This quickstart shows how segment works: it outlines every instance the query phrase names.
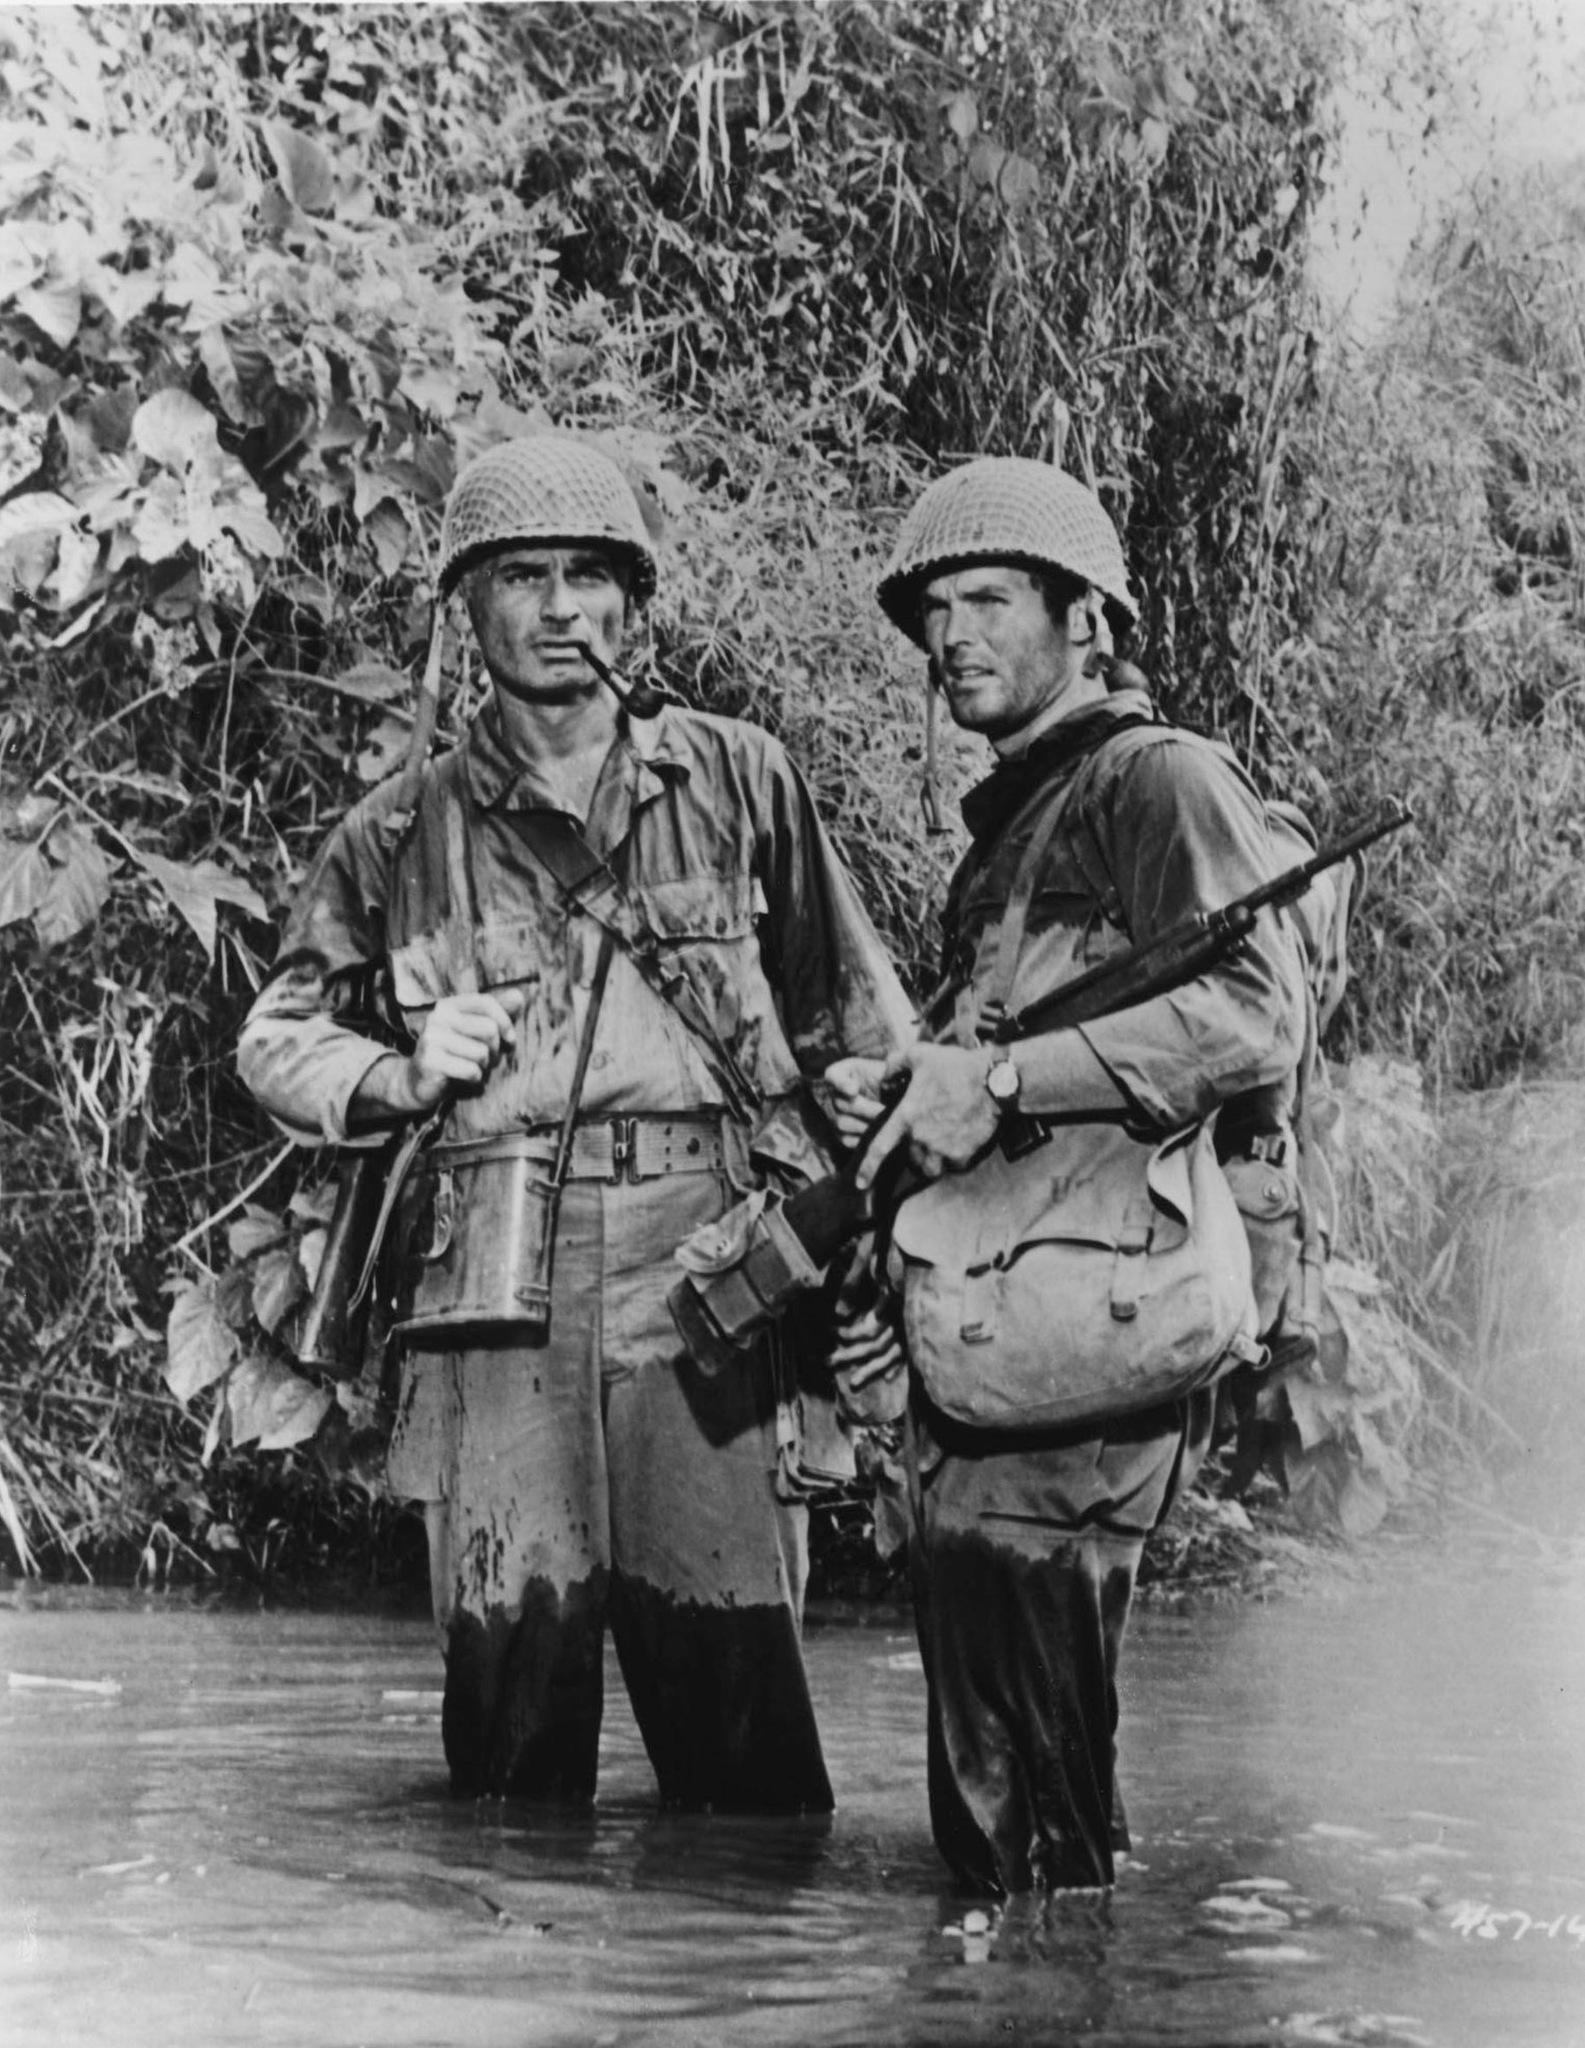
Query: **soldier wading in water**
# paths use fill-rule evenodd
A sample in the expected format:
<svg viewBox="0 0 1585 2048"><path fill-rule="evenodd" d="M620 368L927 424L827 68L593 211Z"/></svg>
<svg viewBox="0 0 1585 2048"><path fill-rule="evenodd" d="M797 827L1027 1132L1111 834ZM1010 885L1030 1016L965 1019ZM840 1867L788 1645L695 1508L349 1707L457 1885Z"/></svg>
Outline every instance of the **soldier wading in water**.
<svg viewBox="0 0 1585 2048"><path fill-rule="evenodd" d="M363 799L331 833L291 910L278 963L241 1033L240 1071L261 1104L302 1137L326 1143L443 1113L413 1178L430 1212L408 1314L421 1341L406 1352L388 1470L392 1492L425 1505L434 1602L446 1652L443 1739L454 1791L586 1804L595 1787L607 1623L664 1801L694 1807L824 1811L833 1801L800 1653L806 1510L776 1490L790 1388L768 1345L743 1370L708 1379L685 1356L666 1306L676 1244L773 1174L792 1187L828 1166L799 1111L807 1081L845 1054L885 1057L912 1032L911 1010L797 775L777 742L753 727L671 705L631 717L607 676L656 580L656 559L632 489L611 459L575 437L547 435L499 445L462 471L445 509L438 598L460 589L493 691L463 744L427 768L405 818L397 778ZM434 1290L523 1248L491 1241L527 1177L543 1192L571 1109L567 1176L552 1218L553 1273L537 1327L501 1322ZM361 1006L372 985L387 1032Z"/></svg>
<svg viewBox="0 0 1585 2048"><path fill-rule="evenodd" d="M1260 797L1223 749L1157 720L1147 694L1112 659L1113 636L1137 617L1116 532L1096 497L1071 476L1031 460L979 459L930 485L904 520L878 595L890 619L928 655L930 680L959 726L986 736L999 758L963 806L972 841L945 903L944 991L920 1044L885 1065L907 1090L868 1151L860 1179L868 1183L899 1147L930 1185L916 1201L958 1197L959 1239L992 1221L972 1207L982 1163L1014 1114L1046 1118L1046 1200L1099 1208L1134 1146L1141 1190L1151 1146L1233 1104L1256 1105L1264 1132L1280 1130L1305 1029L1304 983L1294 940L1270 911L1235 957L1182 986L1086 1024L999 1047L980 1042L991 1004L1015 1011L1100 961L1255 888L1280 871ZM1207 1444L1210 1390L1063 1427L1025 1426L999 1406L997 1331L962 1305L940 1346L962 1366L950 1415L933 1394L911 1306L907 1450L912 1585L928 1690L928 1788L936 1842L960 1880L984 1893L1109 1884L1128 1836L1114 1781L1117 1663L1142 1548ZM882 1063L849 1060L830 1077L846 1093L850 1139L881 1112ZM1141 1269L1120 1231L1118 1256L1092 1260L1104 1289L1097 1328L1126 1331L1134 1305L1118 1291ZM1065 1339L1081 1305L1054 1295L1031 1348ZM905 1201L895 1224L906 1273L922 1253ZM1111 1220L1088 1214L1069 1230L1082 1251ZM994 1305L1006 1265L972 1278ZM1216 1356L1190 1360L1203 1383ZM997 1422L965 1421L982 1406Z"/></svg>

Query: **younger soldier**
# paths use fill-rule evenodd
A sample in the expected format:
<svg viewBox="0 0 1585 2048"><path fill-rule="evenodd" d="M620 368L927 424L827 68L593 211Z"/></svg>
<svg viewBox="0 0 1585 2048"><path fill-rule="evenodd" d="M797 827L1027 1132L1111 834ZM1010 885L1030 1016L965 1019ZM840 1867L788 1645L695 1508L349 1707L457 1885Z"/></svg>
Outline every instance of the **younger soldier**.
<svg viewBox="0 0 1585 2048"><path fill-rule="evenodd" d="M1260 797L1222 749L1158 721L1142 688L1108 688L1113 633L1136 619L1117 534L1095 495L1070 476L1036 461L984 458L939 478L906 516L878 593L888 617L922 649L954 722L991 740L998 763L963 803L972 841L945 903L946 997L921 1045L892 1057L885 1076L907 1076L907 1092L869 1149L859 1178L868 1185L898 1147L927 1179L968 1167L1015 1110L1056 1119L1049 1150L1056 1182L1065 1156L1084 1157L1086 1125L1123 1122L1167 1134L1254 1090L1281 1093L1298 1060L1306 1012L1294 943L1269 911L1239 954L1188 984L1097 1021L998 1048L981 1045L977 1029L992 988L1016 962L1008 1006L1017 1009L1116 952L1248 892L1280 871ZM1142 1550L1209 1434L1209 1394L1066 1429L977 1428L946 1416L914 1373L908 1426L913 1591L929 1694L928 1786L936 1841L960 1880L987 1893L1110 1883L1127 1834L1114 1784L1117 1661ZM880 1066L847 1061L830 1078L848 1097L848 1136L880 1112ZM1035 873L1019 880L1021 936L1009 933L1015 879L1033 846ZM983 1372L996 1373L996 1343L985 1343Z"/></svg>

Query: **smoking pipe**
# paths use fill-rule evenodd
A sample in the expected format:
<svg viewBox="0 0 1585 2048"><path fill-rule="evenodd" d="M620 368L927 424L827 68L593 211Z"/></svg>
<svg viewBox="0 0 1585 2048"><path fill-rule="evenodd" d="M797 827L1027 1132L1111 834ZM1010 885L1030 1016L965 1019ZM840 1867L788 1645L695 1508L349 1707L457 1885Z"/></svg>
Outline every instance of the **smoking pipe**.
<svg viewBox="0 0 1585 2048"><path fill-rule="evenodd" d="M679 705L682 701L678 696L661 685L645 681L632 682L627 679L586 642L578 642L580 652L602 682L611 689L624 709L630 716L646 719L654 718L666 705Z"/></svg>

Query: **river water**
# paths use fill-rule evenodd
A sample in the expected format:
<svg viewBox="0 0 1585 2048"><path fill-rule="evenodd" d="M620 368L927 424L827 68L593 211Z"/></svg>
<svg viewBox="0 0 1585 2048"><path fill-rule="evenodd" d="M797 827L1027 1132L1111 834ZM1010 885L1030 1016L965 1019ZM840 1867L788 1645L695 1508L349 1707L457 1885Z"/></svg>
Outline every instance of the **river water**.
<svg viewBox="0 0 1585 2048"><path fill-rule="evenodd" d="M1318 2042L1472 2048L1578 2048L1585 2032L1585 1567L1536 1553L1402 1556L1357 1580L1276 1600L1139 1613L1126 1651L1122 1764L1137 1852L1112 1893L1023 1902L983 1930L944 1881L929 1839L923 1791L922 1678L903 1616L812 1617L809 1662L840 1805L832 1820L770 1822L663 1816L612 1666L598 1812L575 1822L452 1805L440 1770L437 1646L420 1618L206 1606L170 1598L10 1591L0 1606L0 2036L9 2048L84 2042L155 2048L262 2042L301 2048L612 2044L952 2044L1022 2042L1185 2048Z"/></svg>

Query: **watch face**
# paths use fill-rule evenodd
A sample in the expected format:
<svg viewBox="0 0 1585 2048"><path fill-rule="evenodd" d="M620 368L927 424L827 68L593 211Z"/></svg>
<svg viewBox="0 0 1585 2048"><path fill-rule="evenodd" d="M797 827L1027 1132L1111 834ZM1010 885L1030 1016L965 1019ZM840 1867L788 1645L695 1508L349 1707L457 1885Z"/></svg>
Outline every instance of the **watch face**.
<svg viewBox="0 0 1585 2048"><path fill-rule="evenodd" d="M1020 1078L1016 1067L1010 1059L1003 1059L994 1063L987 1072L986 1086L993 1099L999 1102L1007 1102L1015 1098L1019 1090Z"/></svg>

